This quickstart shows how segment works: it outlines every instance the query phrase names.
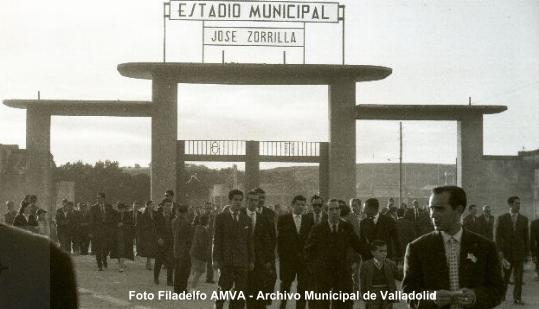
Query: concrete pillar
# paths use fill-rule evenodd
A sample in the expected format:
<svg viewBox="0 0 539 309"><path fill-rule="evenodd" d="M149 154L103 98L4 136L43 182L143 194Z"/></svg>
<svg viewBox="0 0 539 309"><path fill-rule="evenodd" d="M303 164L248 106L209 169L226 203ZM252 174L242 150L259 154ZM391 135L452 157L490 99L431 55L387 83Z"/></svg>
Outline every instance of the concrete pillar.
<svg viewBox="0 0 539 309"><path fill-rule="evenodd" d="M355 196L356 190L356 130L355 107L356 94L355 81L347 79L341 79L333 81L329 86L329 197L347 200Z"/></svg>
<svg viewBox="0 0 539 309"><path fill-rule="evenodd" d="M162 199L166 190L176 188L176 174L177 108L177 83L166 75L154 74L152 84L152 102L153 106L151 123L152 131L152 146L151 153L152 157L151 174L151 199L157 202ZM175 197L178 197L177 191Z"/></svg>
<svg viewBox="0 0 539 309"><path fill-rule="evenodd" d="M245 180L244 187L246 192L259 186L260 185L259 180L259 171L260 167L259 156L259 141L246 141L246 149L245 172Z"/></svg>
<svg viewBox="0 0 539 309"><path fill-rule="evenodd" d="M325 142L321 142L319 148L320 154L319 152L320 157L319 168L319 193L321 197L326 201L329 197L329 143Z"/></svg>
<svg viewBox="0 0 539 309"><path fill-rule="evenodd" d="M177 195L176 200L179 202L187 202L186 199L185 186L186 182L185 171L185 162L184 158L185 150L185 140L178 140L176 146L177 146L176 151L176 178L177 182L176 189Z"/></svg>
<svg viewBox="0 0 539 309"><path fill-rule="evenodd" d="M481 203L481 196L482 182L485 181L484 174L484 170L482 162L483 150L483 118L482 114L475 114L457 121L457 174L458 180L457 184L466 191L468 199L468 203Z"/></svg>
<svg viewBox="0 0 539 309"><path fill-rule="evenodd" d="M52 158L50 152L50 135L51 115L46 109L35 107L27 108L26 131L26 142L27 156L25 180L26 186L26 194L35 194L38 199L38 207L50 210L52 203L52 173L51 168Z"/></svg>

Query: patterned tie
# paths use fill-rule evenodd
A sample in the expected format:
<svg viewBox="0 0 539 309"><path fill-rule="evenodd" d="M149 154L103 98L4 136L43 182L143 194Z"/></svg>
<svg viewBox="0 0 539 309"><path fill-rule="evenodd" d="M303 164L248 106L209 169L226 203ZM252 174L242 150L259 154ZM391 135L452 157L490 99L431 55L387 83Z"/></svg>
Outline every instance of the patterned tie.
<svg viewBox="0 0 539 309"><path fill-rule="evenodd" d="M459 289L459 277L458 268L457 245L457 241L455 238L451 237L448 242L449 244L449 255L448 260L449 268L449 272L450 290L455 291ZM450 307L452 309L458 309L461 307L456 303L452 303Z"/></svg>

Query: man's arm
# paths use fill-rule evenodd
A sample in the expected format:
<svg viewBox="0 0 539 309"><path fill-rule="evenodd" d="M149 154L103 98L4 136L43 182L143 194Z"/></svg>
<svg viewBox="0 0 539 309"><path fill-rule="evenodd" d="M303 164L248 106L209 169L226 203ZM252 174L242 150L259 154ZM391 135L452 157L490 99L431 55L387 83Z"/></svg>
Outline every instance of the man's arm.
<svg viewBox="0 0 539 309"><path fill-rule="evenodd" d="M476 299L475 308L491 308L495 307L501 303L502 295L504 295L504 283L502 277L499 257L494 243L488 241L487 253L487 269L485 273L485 285L474 289Z"/></svg>
<svg viewBox="0 0 539 309"><path fill-rule="evenodd" d="M421 262L419 259L417 251L416 244L411 243L407 245L406 253L404 259L404 274L402 282L402 290L404 293L423 292L423 291L434 292L434 291L426 289L424 283L424 275L421 266ZM429 303L429 306L435 308L436 306L432 300L409 300L408 303L410 308L417 308L420 302L423 303Z"/></svg>

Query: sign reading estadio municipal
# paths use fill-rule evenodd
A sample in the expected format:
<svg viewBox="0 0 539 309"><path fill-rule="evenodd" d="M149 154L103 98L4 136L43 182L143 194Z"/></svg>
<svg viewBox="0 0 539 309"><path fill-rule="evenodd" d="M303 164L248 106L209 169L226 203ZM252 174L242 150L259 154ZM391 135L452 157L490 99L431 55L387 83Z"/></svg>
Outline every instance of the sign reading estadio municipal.
<svg viewBox="0 0 539 309"><path fill-rule="evenodd" d="M218 1L208 0L204 1L188 0L170 0L169 15L172 20L226 21L242 21L265 22L295 22L318 23L339 23L339 4L336 2L300 2L278 1L258 1L254 2L238 1Z"/></svg>

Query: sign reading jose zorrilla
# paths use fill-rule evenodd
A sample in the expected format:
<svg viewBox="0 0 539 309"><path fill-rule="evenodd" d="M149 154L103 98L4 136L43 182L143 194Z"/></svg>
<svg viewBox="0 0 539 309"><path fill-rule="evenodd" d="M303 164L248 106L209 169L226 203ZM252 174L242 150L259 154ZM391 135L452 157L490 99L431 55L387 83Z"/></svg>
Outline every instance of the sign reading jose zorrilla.
<svg viewBox="0 0 539 309"><path fill-rule="evenodd" d="M301 2L279 1L259 1L255 2L239 1L219 1L207 0L203 1L185 0L172 0L165 4L165 16L170 20L202 21L203 31L203 51L205 46L253 46L276 47L300 47L304 49L303 57L305 62L305 23L338 23L344 20L344 6L336 2ZM206 26L206 21L213 22L223 21L230 22L275 22L301 23L302 27L247 27L241 26L233 27L212 25Z"/></svg>

